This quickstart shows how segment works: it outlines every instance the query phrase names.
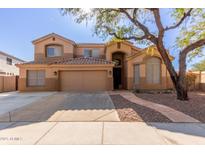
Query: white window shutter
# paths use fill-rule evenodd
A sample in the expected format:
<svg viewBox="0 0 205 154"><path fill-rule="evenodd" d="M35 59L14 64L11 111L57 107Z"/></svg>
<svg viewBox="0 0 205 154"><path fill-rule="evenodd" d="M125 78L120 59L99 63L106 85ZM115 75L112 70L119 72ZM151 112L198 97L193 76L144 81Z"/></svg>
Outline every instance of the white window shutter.
<svg viewBox="0 0 205 154"><path fill-rule="evenodd" d="M157 83L155 84L160 83L160 65L158 64L153 64L153 83Z"/></svg>
<svg viewBox="0 0 205 154"><path fill-rule="evenodd" d="M99 49L93 49L92 53L92 57L98 58L99 56Z"/></svg>
<svg viewBox="0 0 205 154"><path fill-rule="evenodd" d="M59 46L57 46L53 49L55 49L54 52L54 56L62 56L62 48Z"/></svg>
<svg viewBox="0 0 205 154"><path fill-rule="evenodd" d="M153 72L153 69L151 64L147 64L146 67L147 67L146 71L147 71L146 75L147 83L152 83L153 79L152 78L153 74L152 76Z"/></svg>
<svg viewBox="0 0 205 154"><path fill-rule="evenodd" d="M161 68L160 70L161 64L160 59L153 57L147 60L146 69L146 79L147 83L151 83L156 84L160 83L160 74L161 74L160 72Z"/></svg>
<svg viewBox="0 0 205 154"><path fill-rule="evenodd" d="M140 69L139 65L134 65L134 82L135 84L139 84L140 80Z"/></svg>
<svg viewBox="0 0 205 154"><path fill-rule="evenodd" d="M36 80L37 76L36 71L30 70L32 71L28 71L28 85L30 86L32 86L36 85Z"/></svg>
<svg viewBox="0 0 205 154"><path fill-rule="evenodd" d="M40 86L45 85L45 72L43 71L38 71L38 75L37 84L38 85Z"/></svg>

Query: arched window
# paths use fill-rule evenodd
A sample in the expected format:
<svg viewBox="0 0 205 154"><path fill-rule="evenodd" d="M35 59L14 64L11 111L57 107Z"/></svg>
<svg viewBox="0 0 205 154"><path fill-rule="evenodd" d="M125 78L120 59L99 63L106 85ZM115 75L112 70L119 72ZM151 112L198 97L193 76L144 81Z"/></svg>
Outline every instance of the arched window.
<svg viewBox="0 0 205 154"><path fill-rule="evenodd" d="M151 58L149 58L146 62L146 79L147 83L156 84L160 83L160 76L161 72L160 74L161 68L160 70L161 64L161 62L159 58L153 57Z"/></svg>
<svg viewBox="0 0 205 154"><path fill-rule="evenodd" d="M58 57L63 55L63 50L61 45L47 45L46 48L46 53L47 57Z"/></svg>

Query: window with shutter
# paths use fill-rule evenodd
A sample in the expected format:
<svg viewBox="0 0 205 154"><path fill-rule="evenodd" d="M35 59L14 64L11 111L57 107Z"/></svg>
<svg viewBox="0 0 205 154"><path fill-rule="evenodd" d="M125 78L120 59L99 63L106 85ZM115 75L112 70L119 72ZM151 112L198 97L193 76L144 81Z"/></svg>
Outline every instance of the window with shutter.
<svg viewBox="0 0 205 154"><path fill-rule="evenodd" d="M47 57L58 57L63 55L63 51L62 46L58 45L50 45L46 47Z"/></svg>

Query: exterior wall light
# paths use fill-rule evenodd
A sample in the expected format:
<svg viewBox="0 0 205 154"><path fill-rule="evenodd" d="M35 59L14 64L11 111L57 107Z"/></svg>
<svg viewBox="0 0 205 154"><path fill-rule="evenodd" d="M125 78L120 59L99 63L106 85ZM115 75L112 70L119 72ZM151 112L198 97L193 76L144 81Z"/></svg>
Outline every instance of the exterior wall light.
<svg viewBox="0 0 205 154"><path fill-rule="evenodd" d="M57 74L57 71L54 71L54 75L57 76L58 72Z"/></svg>
<svg viewBox="0 0 205 154"><path fill-rule="evenodd" d="M112 76L112 70L109 70L109 76Z"/></svg>

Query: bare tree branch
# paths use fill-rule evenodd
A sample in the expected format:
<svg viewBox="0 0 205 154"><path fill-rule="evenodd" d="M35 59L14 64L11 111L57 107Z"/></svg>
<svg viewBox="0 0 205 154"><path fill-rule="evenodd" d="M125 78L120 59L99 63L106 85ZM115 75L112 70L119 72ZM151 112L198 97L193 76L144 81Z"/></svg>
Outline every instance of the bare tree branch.
<svg viewBox="0 0 205 154"><path fill-rule="evenodd" d="M166 31L177 28L177 27L181 25L185 19L191 15L191 11L194 9L193 8L189 9L186 13L185 12L183 16L179 21L179 22L172 26L168 27L165 28L165 32Z"/></svg>
<svg viewBox="0 0 205 154"><path fill-rule="evenodd" d="M117 34L113 32L109 32L109 35L111 35L118 39L123 40L134 40L138 41L141 40L146 39L145 35L144 35L140 37L133 36L125 37L121 37L117 35Z"/></svg>
<svg viewBox="0 0 205 154"><path fill-rule="evenodd" d="M109 35L113 36L118 39L123 40L134 40L138 41L141 40L146 39L146 36L145 35L137 37L138 36L134 36L124 37L126 36L121 37L115 32L110 31L110 28L106 26L103 27L107 30L107 31L109 34Z"/></svg>
<svg viewBox="0 0 205 154"><path fill-rule="evenodd" d="M160 14L159 9L149 9L153 12L155 20L155 21L159 31L159 33L164 33L164 28L162 24Z"/></svg>
<svg viewBox="0 0 205 154"><path fill-rule="evenodd" d="M202 46L205 45L205 38L203 39L201 39L189 45L180 52L186 54L187 54L191 51L193 51L193 50Z"/></svg>
<svg viewBox="0 0 205 154"><path fill-rule="evenodd" d="M154 42L156 42L156 37L148 31L150 30L138 20L137 20L136 16L136 12L137 10L136 8L133 12L133 15L135 12L135 15L132 17L127 11L127 9L121 8L120 7L119 11L127 16L130 21L136 26L140 28L144 33L146 38L151 41Z"/></svg>
<svg viewBox="0 0 205 154"><path fill-rule="evenodd" d="M136 16L138 8L134 8L133 13L133 19L136 19Z"/></svg>

